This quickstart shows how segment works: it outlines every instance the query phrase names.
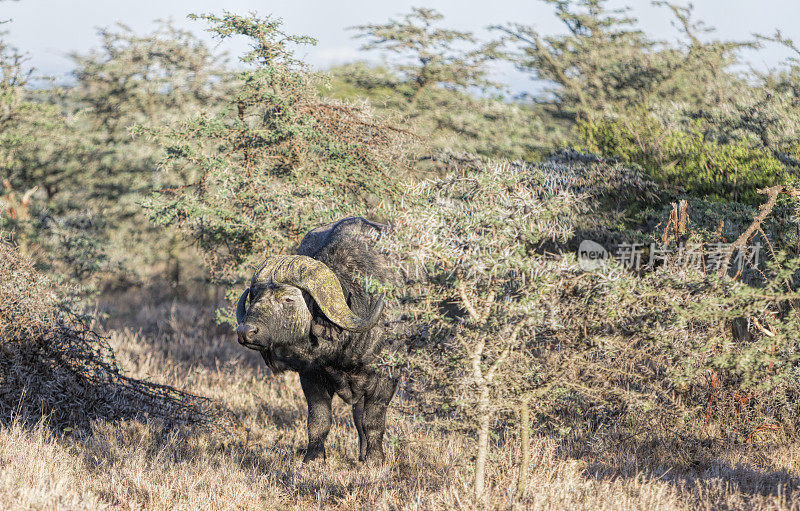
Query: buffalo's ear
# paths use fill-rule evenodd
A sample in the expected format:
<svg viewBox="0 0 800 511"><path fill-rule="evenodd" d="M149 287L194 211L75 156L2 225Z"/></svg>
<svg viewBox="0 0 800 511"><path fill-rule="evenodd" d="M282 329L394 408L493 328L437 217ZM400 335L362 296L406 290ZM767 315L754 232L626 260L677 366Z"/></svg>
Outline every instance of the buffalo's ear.
<svg viewBox="0 0 800 511"><path fill-rule="evenodd" d="M237 324L242 324L245 318L246 312L247 300L250 293L250 289L248 286L241 295L237 303L236 312Z"/></svg>
<svg viewBox="0 0 800 511"><path fill-rule="evenodd" d="M376 303L370 315L367 319L363 320L363 324L358 328L350 328L344 327L350 330L356 332L363 332L368 330L375 326L380 320L384 307L383 294L379 295Z"/></svg>

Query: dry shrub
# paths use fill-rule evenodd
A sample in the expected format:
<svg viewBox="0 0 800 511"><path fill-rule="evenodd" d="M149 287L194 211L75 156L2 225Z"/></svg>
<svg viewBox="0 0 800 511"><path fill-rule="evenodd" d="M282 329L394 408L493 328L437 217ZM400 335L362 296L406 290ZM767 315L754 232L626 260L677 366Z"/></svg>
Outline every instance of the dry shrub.
<svg viewBox="0 0 800 511"><path fill-rule="evenodd" d="M148 417L172 424L206 422L214 415L207 400L170 387L131 378L121 373L107 339L89 328L89 318L75 313L63 299L59 298L57 290L22 257L12 245L0 242L0 420L7 423L15 417L34 422L45 416L53 428L84 427L95 419L116 420L124 418Z"/></svg>

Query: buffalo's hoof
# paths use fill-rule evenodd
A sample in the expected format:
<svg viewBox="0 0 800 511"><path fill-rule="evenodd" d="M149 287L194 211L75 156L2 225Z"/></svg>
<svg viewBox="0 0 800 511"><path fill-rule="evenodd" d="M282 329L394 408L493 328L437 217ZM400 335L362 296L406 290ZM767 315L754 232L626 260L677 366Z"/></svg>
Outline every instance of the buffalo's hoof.
<svg viewBox="0 0 800 511"><path fill-rule="evenodd" d="M367 452L366 456L361 458L360 461L364 461L370 465L381 465L385 463L385 456L382 450L371 450Z"/></svg>
<svg viewBox="0 0 800 511"><path fill-rule="evenodd" d="M326 456L324 448L320 449L308 449L303 459L303 463L308 463L319 459L323 461L326 459Z"/></svg>

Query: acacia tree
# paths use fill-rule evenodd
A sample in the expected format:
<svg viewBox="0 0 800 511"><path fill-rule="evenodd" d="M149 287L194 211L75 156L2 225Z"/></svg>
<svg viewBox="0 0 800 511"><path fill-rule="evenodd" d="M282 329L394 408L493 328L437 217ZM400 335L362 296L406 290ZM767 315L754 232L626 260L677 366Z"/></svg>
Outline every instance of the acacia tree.
<svg viewBox="0 0 800 511"><path fill-rule="evenodd" d="M711 28L693 18L691 9L666 1L653 1L672 17L681 37L677 44L654 40L638 29L627 9L609 9L605 0L543 0L553 5L557 16L566 28L567 34L548 36L525 24L510 24L494 28L502 33L508 61L551 85L537 99L556 114L575 123L574 140L583 150L643 166L653 180L686 189L690 194L758 203L757 189L785 182L798 168L797 123L791 90L791 62L786 73L770 73L766 76L751 75L750 81L731 68L741 62L741 49L759 47L756 41L734 41L708 38ZM791 47L791 43L778 34L768 39Z"/></svg>
<svg viewBox="0 0 800 511"><path fill-rule="evenodd" d="M150 196L147 205L156 223L178 226L201 250L213 273L220 278L232 279L244 264L276 250L284 250L301 234L310 228L343 215L366 213L369 208L396 195L396 180L402 175L404 144L411 134L386 122L363 104L337 102L319 97L316 86L321 77L309 71L305 64L294 56L293 46L315 44L314 38L283 33L280 19L228 14L189 16L210 23L208 31L221 40L240 35L249 38L252 48L239 59L247 67L238 75L236 84L219 114L204 113L163 128L140 127L138 131L155 137L166 153L161 168L176 179Z"/></svg>
<svg viewBox="0 0 800 511"><path fill-rule="evenodd" d="M0 165L2 179L9 180L13 189L28 189L38 186L47 186L51 181L63 178L66 173L57 166L59 149L64 139L63 132L70 127L57 108L47 103L45 94L38 94L28 89L34 70L24 70L25 57L6 42L0 35Z"/></svg>
<svg viewBox="0 0 800 511"><path fill-rule="evenodd" d="M130 140L129 129L133 124L158 125L196 114L201 109L206 111L213 110L227 91L229 73L225 68L224 56L215 55L206 44L188 31L175 28L171 22L159 21L156 30L139 36L124 24L118 23L116 29L104 28L99 31L100 47L86 54L73 53L71 57L75 65L76 86L71 90L71 96L85 108L90 129L100 137L99 143L109 145L113 148ZM138 168L143 164L128 164ZM131 144L142 144L141 140Z"/></svg>
<svg viewBox="0 0 800 511"><path fill-rule="evenodd" d="M724 141L740 141L771 156L777 164L788 170L795 176L800 172L800 145L797 141L800 133L800 70L800 49L793 40L776 31L772 36L756 35L761 44L777 44L792 52L780 67L764 72L754 72L754 85L740 88L717 107L690 111L689 115L702 122L706 138Z"/></svg>
<svg viewBox="0 0 800 511"><path fill-rule="evenodd" d="M1 48L5 112L3 118L5 140L28 144L25 150L7 150L5 160L9 179L22 187L39 186L49 201L62 191L81 189L118 200L120 196L149 185L156 151L139 141L132 141L128 129L135 124L160 124L196 113L198 108L213 109L220 95L225 93L226 73L218 58L199 40L186 31L178 30L163 21L157 31L138 36L122 24L118 31L107 29L100 30L101 48L86 55L72 54L76 84L68 89L56 87L31 90L28 83L33 71L23 71L24 58L4 42ZM24 137L20 132L24 125L28 131Z"/></svg>
<svg viewBox="0 0 800 511"><path fill-rule="evenodd" d="M578 197L567 193L544 197L539 186L539 175L525 167L500 164L483 166L477 171L459 172L446 177L409 186L404 206L393 218L396 236L384 243L387 250L408 254L411 267L424 267L427 275L423 289L408 311L423 324L424 349L411 357L410 365L421 370L432 383L429 390L440 397L446 409L457 408L460 417L472 419L477 435L474 483L476 495L480 497L485 493L485 472L489 449L490 427L499 411L525 404L524 396L537 385L532 367L538 362L528 355L528 346L543 318L544 305L560 277L553 264L535 252L544 239L565 239L571 234L574 217L581 208Z"/></svg>
<svg viewBox="0 0 800 511"><path fill-rule="evenodd" d="M175 28L171 22L159 21L156 30L139 35L123 24L99 30L99 47L85 54L72 54L76 84L69 90L67 107L80 111L80 139L93 150L80 159L82 186L70 189L70 196L79 198L87 207L87 215L100 230L111 258L125 268L124 276L136 278L153 271L163 271L172 285L180 284L189 253L182 245L178 232L147 227L148 223L138 202L155 188L162 186L161 181L172 182L171 176L156 172L156 166L162 155L159 145L143 137L133 138L130 131L134 125L155 128L195 115L201 111L218 112L233 78L226 68L224 55L218 55L191 32Z"/></svg>
<svg viewBox="0 0 800 511"><path fill-rule="evenodd" d="M135 278L163 262L178 269L177 236L166 231L142 228L148 224L136 202L156 185L153 170L158 159L158 147L142 139L132 140L129 129L135 123L158 125L195 113L199 108L215 110L219 95L226 93L227 73L218 58L199 40L187 32L174 29L169 23L162 23L152 34L138 35L122 25L118 30L100 30L101 47L85 55L73 54L75 86L30 87L30 78L36 74L24 71L24 58L6 44L2 44L2 93L4 109L0 123L0 185L8 210L3 227L13 229L24 250L28 244L39 265L85 284L88 277L104 268L125 279ZM170 268L171 276L180 273Z"/></svg>
<svg viewBox="0 0 800 511"><path fill-rule="evenodd" d="M396 54L399 61L396 66L406 80L414 85L413 98L429 88L437 85L441 86L465 89L471 87L495 87L494 83L488 80L486 62L492 57L487 47L475 47L476 39L471 32L440 28L435 25L443 19L443 15L433 9L413 7L410 13L403 15L401 19L390 19L386 24L370 24L351 27L358 32L355 38L368 40L362 45L361 50L379 50ZM472 46L471 50L460 46Z"/></svg>
<svg viewBox="0 0 800 511"><path fill-rule="evenodd" d="M94 195L101 200L146 193L154 187L153 170L159 159L159 148L145 139L134 139L129 135L132 126L157 127L195 115L201 111L214 112L227 92L230 80L222 59L216 55L199 39L188 31L176 29L171 23L161 21L157 29L151 33L139 35L120 23L116 29L99 30L100 48L85 55L72 54L76 84L70 91L69 97L82 111L84 136L94 144L96 151L85 163L92 173L101 175L89 180ZM128 207L135 206L131 201L126 201Z"/></svg>
<svg viewBox="0 0 800 511"><path fill-rule="evenodd" d="M607 9L605 0L541 0L554 6L556 15L568 32L563 35L544 35L530 25L513 23L492 27L503 34L498 43L505 47L504 57L521 70L531 73L533 79L551 84L538 100L549 104L556 113L571 119L616 111L635 105L644 105L656 101L685 101L694 104L715 99L734 90L732 85L740 82L725 69L738 61L738 50L753 43L717 41L703 43L697 33L706 30L704 25L692 22L690 10L662 2L656 2L671 9L685 38L685 44L676 47L650 38L636 26L637 20L627 14L629 9Z"/></svg>
<svg viewBox="0 0 800 511"><path fill-rule="evenodd" d="M366 97L375 104L385 105L408 119L425 139L428 152L419 158L436 160L435 167L450 159L471 160L474 153L486 158L531 159L548 150L554 131L545 129L540 115L527 105L508 102L500 93L503 87L491 80L489 64L495 56L496 43L480 44L471 32L446 28L443 15L433 9L413 8L411 12L385 22L352 27L356 39L363 41L362 49L379 52L388 59L386 65L370 66L364 63L356 63L332 70L334 88L332 93L340 97ZM478 88L483 93L474 94Z"/></svg>
<svg viewBox="0 0 800 511"><path fill-rule="evenodd" d="M381 240L381 247L399 259L397 265L410 278L398 291L402 311L411 321L411 333L399 332L409 341L407 352L385 362L407 367L406 394L415 398L417 413L436 416L439 425L476 434L474 483L477 497L485 493L491 433L518 421L523 454L530 420L547 435L570 438L564 448L601 449L624 438L641 437L637 442L668 441L673 438L752 442L754 435L780 431L789 438L796 434L797 349L796 280L798 260L783 260L760 273L765 287L754 287L699 271L665 264L636 274L613 262L596 271L584 271L571 254L545 254L543 249L550 241L570 239L586 220L586 213L606 195L616 198L641 194L645 189L634 183L637 174L617 166L579 164L573 161L532 166L491 165L410 186L402 207L391 212L395 235ZM736 243L742 245L758 232L779 193L797 194L792 188L777 187L768 191L770 200ZM525 493L527 454L521 455L519 494ZM745 317L751 326L743 335L734 333L731 323ZM376 285L389 294L396 289Z"/></svg>
<svg viewBox="0 0 800 511"><path fill-rule="evenodd" d="M49 190L58 183L77 183L81 166L75 161L85 149L75 136L76 131L75 120L63 114L55 100L65 92L56 86L50 89L32 89L30 83L35 71L25 69L25 57L5 41L0 32L0 187L0 199L4 203L0 216L0 228L12 231L20 250L31 256L39 236L35 228L43 192L45 201L49 198Z"/></svg>

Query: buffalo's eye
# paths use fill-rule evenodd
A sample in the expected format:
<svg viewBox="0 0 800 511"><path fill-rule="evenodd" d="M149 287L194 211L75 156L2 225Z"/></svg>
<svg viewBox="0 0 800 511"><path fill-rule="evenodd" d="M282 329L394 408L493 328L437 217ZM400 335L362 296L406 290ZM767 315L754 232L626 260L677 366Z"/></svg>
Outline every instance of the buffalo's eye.
<svg viewBox="0 0 800 511"><path fill-rule="evenodd" d="M294 298L290 296L284 296L278 301L283 304L290 304L295 302Z"/></svg>

